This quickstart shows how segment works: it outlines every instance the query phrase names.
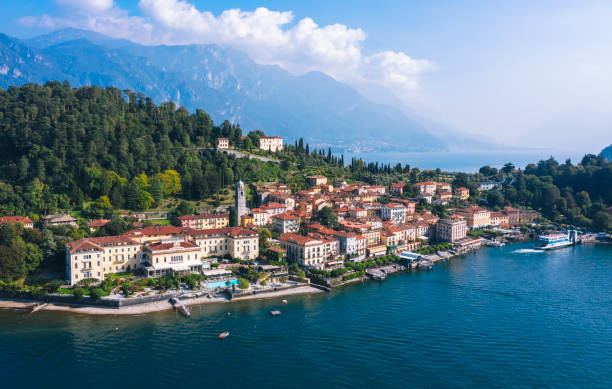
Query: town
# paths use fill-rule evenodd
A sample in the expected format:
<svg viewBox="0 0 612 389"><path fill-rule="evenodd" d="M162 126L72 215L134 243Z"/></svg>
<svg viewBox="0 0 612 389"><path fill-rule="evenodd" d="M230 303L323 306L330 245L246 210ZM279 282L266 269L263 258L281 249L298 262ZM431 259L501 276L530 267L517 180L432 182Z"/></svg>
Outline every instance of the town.
<svg viewBox="0 0 612 389"><path fill-rule="evenodd" d="M418 267L431 268L432 262L462 254L485 245L502 245L504 240L521 238L520 226L532 226L541 219L540 213L531 209L521 209L505 206L495 212L470 200L477 198L467 187L453 187L452 183L443 181L395 182L387 186L345 181L332 182L324 174L306 176L306 189L292 191L286 183L276 182L254 185L253 207L247 208L247 185L240 180L234 187L234 205L175 217L172 224L147 220L161 215L157 211L125 214L137 228L115 235L85 237L66 243L65 272L66 284L57 289L65 294L79 296L91 294L91 302L112 298L150 297L172 288L195 290L210 296L226 292L231 298L298 287L309 284L326 289L368 277L383 279L391 272ZM44 216L44 226L77 225L77 218L65 213ZM262 137L259 148L272 152L283 150L283 142L281 137ZM33 220L20 216L0 217L0 223L20 224L25 228L34 228ZM110 219L94 219L87 223L92 235L108 223ZM495 191L501 185L495 182L478 183L477 192ZM441 217L433 213L426 205L444 206L446 216ZM221 153L229 149L228 138L219 138L217 148Z"/></svg>

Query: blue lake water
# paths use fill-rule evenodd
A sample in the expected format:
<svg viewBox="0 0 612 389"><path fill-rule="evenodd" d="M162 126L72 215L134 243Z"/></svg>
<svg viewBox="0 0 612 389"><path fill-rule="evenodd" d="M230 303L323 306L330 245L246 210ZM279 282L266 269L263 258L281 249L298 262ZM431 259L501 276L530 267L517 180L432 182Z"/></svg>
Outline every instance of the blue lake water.
<svg viewBox="0 0 612 389"><path fill-rule="evenodd" d="M0 375L3 387L96 388L224 387L316 388L357 387L398 388L411 387L612 387L612 246L587 245L547 252L533 252L529 243L487 249L437 265L432 272L416 271L394 275L386 281L354 284L329 293L287 297L290 303L284 307L279 299L193 307L191 320L170 311L130 317L102 317L43 311L30 315L14 310L0 310ZM226 330L232 334L224 340L217 339L217 334ZM283 314L272 318L268 311L279 308Z"/></svg>
<svg viewBox="0 0 612 389"><path fill-rule="evenodd" d="M350 163L352 157L360 158L367 162L377 162L394 166L398 163L408 164L412 167L417 167L422 170L439 168L444 171L477 172L480 167L487 165L498 168L502 167L506 162L512 162L515 166L523 168L530 163L536 163L540 160L544 160L552 156L561 163L570 158L575 163L580 161L585 153L569 152L561 152L549 150L528 150L522 151L510 150L506 151L496 150L494 151L472 151L428 152L386 152L344 153L344 159L346 163Z"/></svg>

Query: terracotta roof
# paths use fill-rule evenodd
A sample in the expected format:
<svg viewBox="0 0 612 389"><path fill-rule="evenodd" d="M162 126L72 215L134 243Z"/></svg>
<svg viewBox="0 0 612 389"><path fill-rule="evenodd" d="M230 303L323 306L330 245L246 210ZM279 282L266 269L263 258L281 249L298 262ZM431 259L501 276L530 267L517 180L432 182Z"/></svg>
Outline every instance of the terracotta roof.
<svg viewBox="0 0 612 389"><path fill-rule="evenodd" d="M182 221L185 220L197 220L201 219L220 218L227 218L229 217L229 213L201 213L203 214L195 215L184 215L177 218Z"/></svg>
<svg viewBox="0 0 612 389"><path fill-rule="evenodd" d="M285 241L291 241L295 242L300 245L305 245L309 243L316 243L320 242L320 240L305 236L293 233L287 233L278 238L280 239L278 240Z"/></svg>
<svg viewBox="0 0 612 389"><path fill-rule="evenodd" d="M90 238L86 238L70 242L66 246L72 254L79 250L98 250L102 251L104 246L114 245L119 243L124 244L138 245L139 243L128 237L123 235L117 236L95 237Z"/></svg>
<svg viewBox="0 0 612 389"><path fill-rule="evenodd" d="M190 242L184 241L180 241L178 242L165 242L146 246L145 249L152 251L159 251L170 250L174 248L182 250L180 251L186 251L182 249L195 249L199 251L200 247Z"/></svg>
<svg viewBox="0 0 612 389"><path fill-rule="evenodd" d="M222 228L215 229L197 230L189 230L185 231L185 234L193 236L223 235L228 236L234 237L241 236L257 236L258 234L251 230L245 228L239 227L226 227Z"/></svg>
<svg viewBox="0 0 612 389"><path fill-rule="evenodd" d="M297 216L291 215L287 213L282 213L284 214L281 214L273 216L274 219L287 220L299 220L299 217Z"/></svg>
<svg viewBox="0 0 612 389"><path fill-rule="evenodd" d="M158 225L156 226L148 227L140 229L133 230L125 232L124 235L131 236L147 236L168 235L175 235L180 233L184 230L182 227L168 226L164 226Z"/></svg>
<svg viewBox="0 0 612 389"><path fill-rule="evenodd" d="M93 228L98 227L102 227L107 224L110 220L108 219L95 219L97 220L93 220L88 223L88 226Z"/></svg>
<svg viewBox="0 0 612 389"><path fill-rule="evenodd" d="M0 217L0 224L7 223L14 223L29 224L33 223L33 221L27 217L17 216L3 216L5 217Z"/></svg>

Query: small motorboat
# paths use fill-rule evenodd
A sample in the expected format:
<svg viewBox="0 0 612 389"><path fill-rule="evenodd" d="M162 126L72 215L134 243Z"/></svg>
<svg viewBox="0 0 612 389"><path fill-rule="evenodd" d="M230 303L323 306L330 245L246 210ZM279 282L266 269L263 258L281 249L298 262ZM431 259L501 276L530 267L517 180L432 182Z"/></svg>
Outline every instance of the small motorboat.
<svg viewBox="0 0 612 389"><path fill-rule="evenodd" d="M284 299L282 300L282 304L288 304L288 301Z"/></svg>
<svg viewBox="0 0 612 389"><path fill-rule="evenodd" d="M220 339L223 339L229 336L229 332L225 331L227 332L223 332L218 335L219 340Z"/></svg>
<svg viewBox="0 0 612 389"><path fill-rule="evenodd" d="M281 315L281 311L277 310L272 310L274 311L270 311L270 313L272 316L276 316Z"/></svg>

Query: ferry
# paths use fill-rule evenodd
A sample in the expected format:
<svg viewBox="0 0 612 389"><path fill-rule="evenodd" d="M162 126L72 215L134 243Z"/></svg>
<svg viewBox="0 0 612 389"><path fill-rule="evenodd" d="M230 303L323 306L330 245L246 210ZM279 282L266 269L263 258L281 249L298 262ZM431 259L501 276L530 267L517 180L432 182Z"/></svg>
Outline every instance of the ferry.
<svg viewBox="0 0 612 389"><path fill-rule="evenodd" d="M570 237L570 233L558 233L560 234L539 235L538 239L540 243L533 247L536 249L543 250L551 250L570 246L574 244L574 241Z"/></svg>

